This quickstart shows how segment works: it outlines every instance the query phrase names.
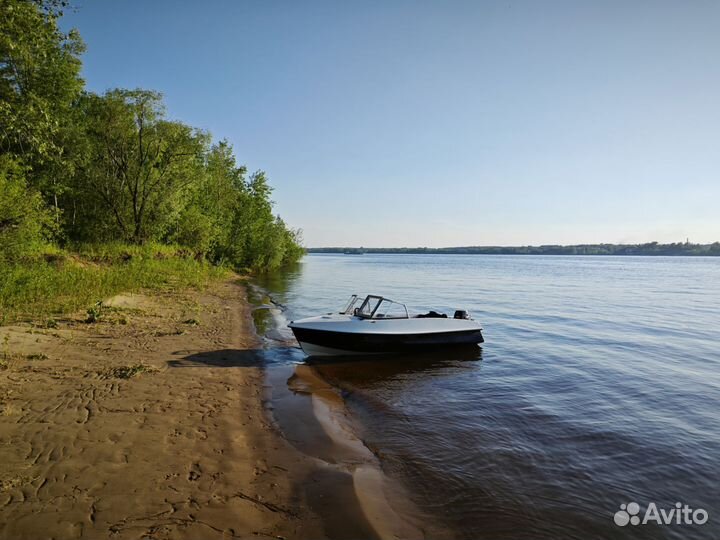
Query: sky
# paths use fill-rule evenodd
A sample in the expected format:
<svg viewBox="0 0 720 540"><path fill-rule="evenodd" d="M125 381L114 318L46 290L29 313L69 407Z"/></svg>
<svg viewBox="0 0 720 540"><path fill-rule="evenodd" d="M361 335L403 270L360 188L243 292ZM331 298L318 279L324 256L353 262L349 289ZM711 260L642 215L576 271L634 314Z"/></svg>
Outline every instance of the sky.
<svg viewBox="0 0 720 540"><path fill-rule="evenodd" d="M306 246L359 246L372 247L664 242L712 242L720 239L720 2L699 0L387 1L281 1L271 0L203 1L73 0L74 9L63 17L63 28L77 27L86 43L83 73L88 89L99 93L115 87L156 89L164 94L169 117L209 131L216 140L228 139L240 163L269 175L277 211L290 226L302 228Z"/></svg>

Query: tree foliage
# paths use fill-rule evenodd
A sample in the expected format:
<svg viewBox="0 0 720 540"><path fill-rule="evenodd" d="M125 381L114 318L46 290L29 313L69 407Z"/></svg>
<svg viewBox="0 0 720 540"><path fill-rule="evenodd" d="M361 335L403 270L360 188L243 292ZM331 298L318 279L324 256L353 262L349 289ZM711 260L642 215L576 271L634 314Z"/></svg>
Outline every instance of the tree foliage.
<svg viewBox="0 0 720 540"><path fill-rule="evenodd" d="M161 93L142 89L115 89L100 95L84 91L80 73L83 44L77 32L62 33L56 23L65 4L62 0L0 0L3 24L0 33L0 152L2 180L0 187L0 219L13 220L13 227L0 228L0 245L5 259L19 256L15 247L21 231L32 247L51 232L60 243L121 241L141 244L149 241L180 244L196 257L258 270L277 267L302 255L299 232L291 230L273 212L270 185L261 171L248 177L245 167L237 165L231 146L225 140L213 145L209 133L166 117ZM25 200L23 225L14 224L18 217L9 211L21 199Z"/></svg>
<svg viewBox="0 0 720 540"><path fill-rule="evenodd" d="M58 135L64 118L83 85L79 75L81 64L79 56L84 51L84 45L77 32L61 33L56 23L56 11L44 10L37 3L17 0L0 0L0 11L3 23L0 35L0 118L2 151L24 155L24 159L36 165L58 157L62 152Z"/></svg>
<svg viewBox="0 0 720 540"><path fill-rule="evenodd" d="M181 123L164 120L161 94L143 90L114 90L102 96L87 93L80 101L78 107L83 117L87 144L85 158L77 171L74 196L86 194L90 196L89 205L79 199L82 228L76 230L77 235L90 235L91 239L102 240L103 236L137 242L159 237L166 228L168 218L177 208L184 189L202 175L203 153L207 146L207 135ZM94 220L97 209L105 210L109 217L99 238L92 238L93 232L89 226Z"/></svg>
<svg viewBox="0 0 720 540"><path fill-rule="evenodd" d="M8 156L0 156L0 262L17 259L34 253L40 250L48 237L52 232L52 219L38 192L33 190L27 186L26 175L27 169Z"/></svg>

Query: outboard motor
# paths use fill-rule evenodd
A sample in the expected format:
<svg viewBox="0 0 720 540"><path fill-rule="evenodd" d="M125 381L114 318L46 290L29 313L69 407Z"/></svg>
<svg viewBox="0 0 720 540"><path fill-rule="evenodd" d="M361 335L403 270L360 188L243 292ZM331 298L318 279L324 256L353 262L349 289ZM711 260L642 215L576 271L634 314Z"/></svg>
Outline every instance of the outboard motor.
<svg viewBox="0 0 720 540"><path fill-rule="evenodd" d="M456 310L454 314L454 319L459 319L468 320L470 319L470 315L468 311L466 310Z"/></svg>

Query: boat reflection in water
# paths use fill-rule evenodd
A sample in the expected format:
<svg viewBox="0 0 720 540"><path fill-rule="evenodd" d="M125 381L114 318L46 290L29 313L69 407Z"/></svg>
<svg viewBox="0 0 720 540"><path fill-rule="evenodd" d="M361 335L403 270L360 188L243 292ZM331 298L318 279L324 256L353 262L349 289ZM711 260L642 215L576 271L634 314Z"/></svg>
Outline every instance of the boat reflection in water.
<svg viewBox="0 0 720 540"><path fill-rule="evenodd" d="M318 357L307 357L303 365L308 366L319 376L335 386L345 390L347 386L366 387L396 378L414 375L432 376L441 376L465 367L478 367L475 363L482 360L482 348L476 345L462 345L419 353L405 354L382 354L362 356L353 355L328 358Z"/></svg>

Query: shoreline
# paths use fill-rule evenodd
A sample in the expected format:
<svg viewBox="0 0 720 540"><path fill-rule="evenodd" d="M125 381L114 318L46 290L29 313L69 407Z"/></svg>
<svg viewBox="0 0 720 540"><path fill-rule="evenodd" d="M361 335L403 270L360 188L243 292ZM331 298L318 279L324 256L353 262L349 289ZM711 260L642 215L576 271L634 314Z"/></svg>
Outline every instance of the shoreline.
<svg viewBox="0 0 720 540"><path fill-rule="evenodd" d="M38 328L26 323L0 327L0 340L10 361L0 373L0 490L0 538L29 539L51 534L54 538L248 538L423 538L421 528L393 511L387 497L391 493L395 505L404 495L383 476L377 459L344 424L341 397L326 383L313 379L310 366L268 367L267 358L275 353L267 346L268 332L256 332L247 282L236 277L219 282L206 290L119 295L105 302L104 316L91 325L79 314L60 318L56 328ZM301 435L316 450L314 435L332 439L324 454L305 450L285 434L273 410L278 393L308 397L312 409L304 425L316 423ZM300 378L288 386L287 371L300 372ZM278 375L282 378L274 386L271 378Z"/></svg>

